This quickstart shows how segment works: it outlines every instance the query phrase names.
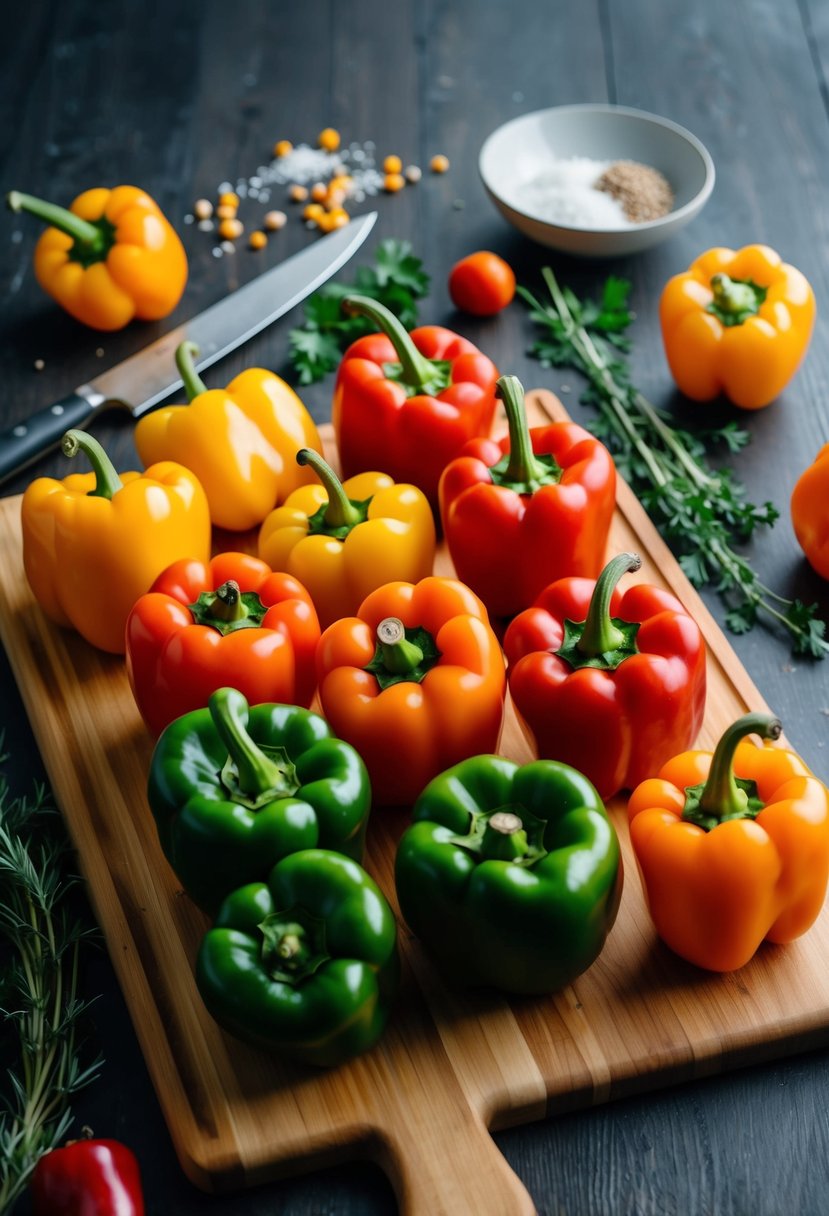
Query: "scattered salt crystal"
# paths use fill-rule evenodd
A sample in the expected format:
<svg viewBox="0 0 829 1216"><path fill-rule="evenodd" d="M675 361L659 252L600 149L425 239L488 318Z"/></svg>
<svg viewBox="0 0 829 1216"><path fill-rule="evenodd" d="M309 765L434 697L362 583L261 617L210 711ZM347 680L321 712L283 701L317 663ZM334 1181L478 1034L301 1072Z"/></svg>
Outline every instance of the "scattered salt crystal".
<svg viewBox="0 0 829 1216"><path fill-rule="evenodd" d="M221 250L225 253L235 253L236 249L232 241L226 240L221 242Z"/></svg>
<svg viewBox="0 0 829 1216"><path fill-rule="evenodd" d="M193 224L195 217L191 214L186 214L184 217L184 222L187 226Z"/></svg>
<svg viewBox="0 0 829 1216"><path fill-rule="evenodd" d="M210 219L204 219L199 222L198 225L199 230L207 232L208 231L212 231L214 227L214 222Z"/></svg>
<svg viewBox="0 0 829 1216"><path fill-rule="evenodd" d="M218 246L214 246L212 250L213 257L220 258L223 256L223 252L222 248Z"/></svg>
<svg viewBox="0 0 829 1216"><path fill-rule="evenodd" d="M255 175L250 178L248 183L251 187L258 188L262 185L262 179L259 175Z"/></svg>
<svg viewBox="0 0 829 1216"><path fill-rule="evenodd" d="M218 186L217 193L220 194L226 193L232 191L232 187L229 181L224 181Z"/></svg>
<svg viewBox="0 0 829 1216"><path fill-rule="evenodd" d="M626 228L631 226L620 201L595 189L596 180L615 162L600 161L585 157L572 157L554 160L544 170L520 184L512 191L507 201L525 213L547 222L583 228L600 229Z"/></svg>

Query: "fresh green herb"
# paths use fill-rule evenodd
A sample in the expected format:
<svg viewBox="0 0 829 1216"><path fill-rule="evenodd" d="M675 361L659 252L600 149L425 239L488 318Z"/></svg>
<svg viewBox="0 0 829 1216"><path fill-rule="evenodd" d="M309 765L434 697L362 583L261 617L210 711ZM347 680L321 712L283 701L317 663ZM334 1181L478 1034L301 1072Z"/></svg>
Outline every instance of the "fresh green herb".
<svg viewBox="0 0 829 1216"><path fill-rule="evenodd" d="M340 305L345 297L357 293L378 300L392 311L408 330L417 324L417 301L428 293L429 278L407 241L386 239L377 248L374 266L358 268L353 285L330 283L309 297L305 305L305 323L289 332L292 365L300 384L306 385L321 379L336 368L346 347L359 337L373 331L373 323L363 316L346 316Z"/></svg>
<svg viewBox="0 0 829 1216"><path fill-rule="evenodd" d="M559 285L551 269L541 271L552 301L546 305L524 288L519 289L543 335L530 350L546 366L575 368L589 381L581 400L597 409L598 417L591 429L611 447L620 473L627 479L665 537L676 546L683 571L695 586L713 584L729 608L724 621L733 632L745 633L762 617L768 617L787 630L795 653L821 659L829 653L824 621L817 617L817 606L785 598L768 589L734 545L747 540L759 525L772 525L780 513L770 501L758 506L745 499L745 490L729 469L715 470L706 460L706 445L719 440L733 453L743 448L749 437L732 423L720 430L692 433L675 427L632 384L625 354L631 347L625 332L633 317L627 305L630 284L618 278L608 279L600 302L579 300L572 291Z"/></svg>
<svg viewBox="0 0 829 1216"><path fill-rule="evenodd" d="M5 777L0 773L0 1015L5 1023L2 1044L7 1081L0 1111L0 1212L7 1212L24 1189L40 1155L63 1142L72 1120L68 1098L96 1076L101 1061L83 1065L78 1052L79 1022L87 1007L78 994L79 946L90 933L73 907L72 889L77 881L68 871L70 851L58 817L41 785L30 799L11 796Z"/></svg>

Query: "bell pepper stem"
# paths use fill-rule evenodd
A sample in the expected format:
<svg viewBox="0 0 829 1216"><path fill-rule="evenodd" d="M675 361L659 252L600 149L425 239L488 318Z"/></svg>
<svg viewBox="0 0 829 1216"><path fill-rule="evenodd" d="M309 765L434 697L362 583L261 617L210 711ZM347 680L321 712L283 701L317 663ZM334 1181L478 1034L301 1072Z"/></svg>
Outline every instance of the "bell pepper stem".
<svg viewBox="0 0 829 1216"><path fill-rule="evenodd" d="M599 576L592 595L582 634L577 644L578 651L588 657L595 657L617 649L626 643L625 635L612 622L610 614L610 603L613 592L624 573L637 571L641 566L641 557L632 553L622 553L609 561Z"/></svg>
<svg viewBox="0 0 829 1216"><path fill-rule="evenodd" d="M62 453L71 459L81 451L88 457L96 477L96 487L89 492L89 496L94 496L110 499L123 488L123 483L103 447L93 436L74 428L65 433L61 442Z"/></svg>
<svg viewBox="0 0 829 1216"><path fill-rule="evenodd" d="M249 705L242 693L232 688L221 688L209 696L208 707L213 723L229 754L238 775L239 788L247 797L256 798L271 794L276 797L284 793L292 793L296 789L286 779L285 770L258 747L247 731Z"/></svg>
<svg viewBox="0 0 829 1216"><path fill-rule="evenodd" d="M435 372L431 361L419 351L399 319L385 306L370 298L357 295L345 297L341 305L346 313L364 315L373 322L391 341L402 368L401 378L404 383L416 389L421 389L434 379Z"/></svg>
<svg viewBox="0 0 829 1216"><path fill-rule="evenodd" d="M404 674L416 668L423 660L424 656L421 648L406 639L404 625L397 617L388 617L379 623L376 633L378 644L387 670L396 674Z"/></svg>
<svg viewBox="0 0 829 1216"><path fill-rule="evenodd" d="M514 861L524 856L528 849L528 841L523 822L520 816L511 811L501 810L490 816L486 824L481 842L481 857L488 860Z"/></svg>
<svg viewBox="0 0 829 1216"><path fill-rule="evenodd" d="M504 477L512 482L529 484L544 478L546 470L533 453L531 438L525 410L523 386L516 376L501 376L496 383L495 396L503 402L506 412L509 432L510 454Z"/></svg>
<svg viewBox="0 0 829 1216"><path fill-rule="evenodd" d="M745 809L747 802L747 794L736 785L733 769L734 756L739 741L753 732L762 738L776 740L783 730L780 720L771 714L755 712L742 716L725 730L715 749L709 773L699 800L699 809L703 814L719 819L737 815Z"/></svg>
<svg viewBox="0 0 829 1216"><path fill-rule="evenodd" d="M750 283L732 279L726 273L719 273L712 276L710 283L714 298L713 302L718 311L728 315L749 314L754 314L758 311L760 300L757 289Z"/></svg>
<svg viewBox="0 0 829 1216"><path fill-rule="evenodd" d="M25 212L33 215L70 236L90 252L103 251L107 243L102 229L63 207L19 191L10 191L5 198L9 208L16 213Z"/></svg>
<svg viewBox="0 0 829 1216"><path fill-rule="evenodd" d="M212 616L226 623L243 620L248 616L248 610L243 600L239 584L234 580L228 580L217 588L210 610Z"/></svg>
<svg viewBox="0 0 829 1216"><path fill-rule="evenodd" d="M303 448L296 453L296 463L302 466L310 466L322 482L328 497L328 503L324 518L326 526L331 528L353 527L362 522L363 517L348 498L342 484L329 464L313 449Z"/></svg>
<svg viewBox="0 0 829 1216"><path fill-rule="evenodd" d="M175 352L175 360L177 368L183 382L188 401L192 402L195 397L207 391L206 386L195 369L194 360L199 354L199 348L197 344L191 341L183 341L177 348Z"/></svg>

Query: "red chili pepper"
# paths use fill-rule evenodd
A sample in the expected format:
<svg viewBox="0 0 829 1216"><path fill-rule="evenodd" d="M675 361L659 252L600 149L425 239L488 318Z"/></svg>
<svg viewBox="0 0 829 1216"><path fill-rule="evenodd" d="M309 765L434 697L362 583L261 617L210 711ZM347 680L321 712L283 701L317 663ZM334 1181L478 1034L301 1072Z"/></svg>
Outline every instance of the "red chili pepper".
<svg viewBox="0 0 829 1216"><path fill-rule="evenodd" d="M64 1147L47 1152L38 1162L31 1178L32 1216L144 1216L145 1210L138 1164L132 1151L118 1141L106 1139L89 1139L70 1142Z"/></svg>
<svg viewBox="0 0 829 1216"><path fill-rule="evenodd" d="M174 563L157 578L149 593L137 599L126 624L126 667L136 703L150 731L157 736L174 718L206 706L211 693L229 684L240 690L250 703L277 702L308 707L316 688L315 653L321 630L308 590L291 575L273 571L266 563L245 553L218 554L209 564L193 560Z"/></svg>
<svg viewBox="0 0 829 1216"><path fill-rule="evenodd" d="M446 328L434 326L421 327L408 334L397 318L378 302L358 296L346 298L342 307L370 318L383 331L360 338L346 350L337 373L332 409L332 418L344 477L367 471L383 471L397 482L413 483L425 493L436 510L440 474L468 440L490 431L495 407L494 391L498 373L493 363L469 341Z"/></svg>
<svg viewBox="0 0 829 1216"><path fill-rule="evenodd" d="M521 384L514 376L505 376L497 381L497 392L506 407L510 436L499 441L481 438L468 443L459 457L447 466L440 483L440 506L443 529L457 575L483 600L492 616L509 617L529 606L548 583L566 576L596 577L601 569L615 502L616 469L609 451L578 424L564 422L528 429Z"/></svg>
<svg viewBox="0 0 829 1216"><path fill-rule="evenodd" d="M563 578L546 587L533 606L514 618L506 632L503 645L509 661L509 689L522 724L532 737L540 757L566 763L584 773L605 800L623 788L631 788L658 769L671 756L692 746L702 724L706 691L705 647L699 628L674 596L658 587L637 583L621 595L616 585L624 572L638 569L642 561L627 552L610 560L597 581L578 578Z"/></svg>

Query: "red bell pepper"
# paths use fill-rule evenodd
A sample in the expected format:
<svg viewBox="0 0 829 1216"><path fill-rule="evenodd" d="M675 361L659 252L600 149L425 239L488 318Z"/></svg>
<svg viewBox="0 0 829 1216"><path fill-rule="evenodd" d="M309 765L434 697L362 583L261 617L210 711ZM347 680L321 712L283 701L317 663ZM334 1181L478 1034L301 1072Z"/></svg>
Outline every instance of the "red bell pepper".
<svg viewBox="0 0 829 1216"><path fill-rule="evenodd" d="M472 437L490 432L495 406L494 390L498 372L492 361L467 340L446 328L435 326L420 327L408 334L396 316L374 300L358 296L346 298L342 307L370 318L383 331L360 338L346 350L337 374L332 407L332 419L344 477L367 471L383 471L397 482L413 483L425 493L436 511L440 472Z"/></svg>
<svg viewBox="0 0 829 1216"><path fill-rule="evenodd" d="M440 481L440 507L443 529L457 575L477 593L493 616L510 617L530 605L549 582L568 576L596 577L601 569L615 502L616 469L609 451L578 424L566 421L528 429L522 387L515 376L500 377L496 392L505 404L510 434L500 441L483 438L470 441L459 457L448 465Z"/></svg>
<svg viewBox="0 0 829 1216"><path fill-rule="evenodd" d="M624 572L638 569L642 562L633 554L620 554L608 563L597 581L578 578L563 578L546 587L533 606L513 619L504 636L510 690L519 720L542 758L565 762L585 774L605 800L623 788L631 788L658 769L669 757L692 746L702 723L706 691L705 647L698 626L673 595L655 586L636 584L621 595L616 585Z"/></svg>
<svg viewBox="0 0 829 1216"><path fill-rule="evenodd" d="M65 1147L52 1150L40 1158L33 1172L30 1185L33 1216L144 1216L145 1209L138 1163L132 1151L118 1141L106 1139L88 1139L70 1142Z"/></svg>
<svg viewBox="0 0 829 1216"><path fill-rule="evenodd" d="M315 653L320 634L318 617L307 589L297 580L285 573L274 573L266 563L247 554L232 552L217 556L208 564L190 559L175 563L161 574L148 593L138 599L126 623L126 668L138 708L151 732L157 736L175 717L206 706L211 692L231 684L252 704L272 702L309 706L316 688Z"/></svg>

